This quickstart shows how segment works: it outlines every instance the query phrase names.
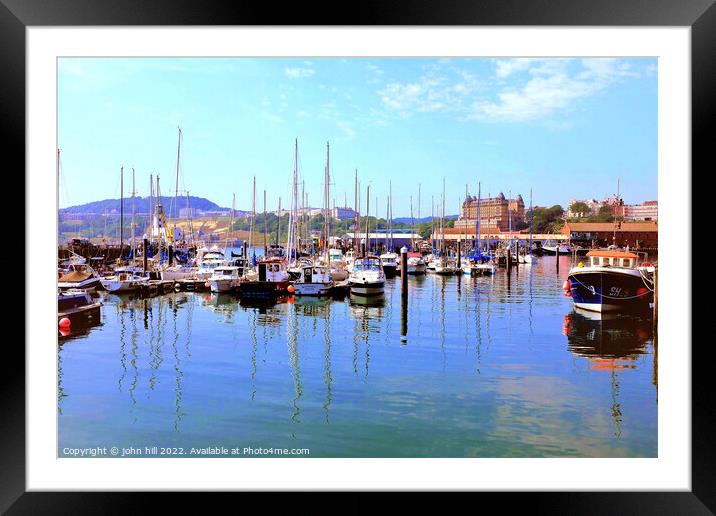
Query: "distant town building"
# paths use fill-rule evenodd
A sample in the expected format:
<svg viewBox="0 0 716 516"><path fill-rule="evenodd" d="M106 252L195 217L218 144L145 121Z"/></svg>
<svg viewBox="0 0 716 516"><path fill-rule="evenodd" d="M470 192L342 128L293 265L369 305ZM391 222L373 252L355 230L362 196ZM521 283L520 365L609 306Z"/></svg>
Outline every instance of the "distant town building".
<svg viewBox="0 0 716 516"><path fill-rule="evenodd" d="M480 226L486 230L493 231L504 231L509 230L511 213L512 229L524 226L525 216L525 207L523 199L519 194L513 199L506 199L503 193L495 197L481 198L479 202L480 206ZM472 227L476 225L478 214L478 197L468 195L462 205L461 213L455 223L456 228Z"/></svg>
<svg viewBox="0 0 716 516"><path fill-rule="evenodd" d="M615 195L613 196L605 197L602 201L598 201L592 198L592 199L581 200L573 199L569 201L567 215L568 218L583 218L597 215L603 207L608 206L614 216L622 216L624 203L623 199L620 197ZM588 207L589 211L585 212L581 212L574 209L575 203L583 203Z"/></svg>
<svg viewBox="0 0 716 516"><path fill-rule="evenodd" d="M641 204L635 205L623 205L623 216L625 220L644 221L658 220L658 201L654 200L655 201L646 201Z"/></svg>

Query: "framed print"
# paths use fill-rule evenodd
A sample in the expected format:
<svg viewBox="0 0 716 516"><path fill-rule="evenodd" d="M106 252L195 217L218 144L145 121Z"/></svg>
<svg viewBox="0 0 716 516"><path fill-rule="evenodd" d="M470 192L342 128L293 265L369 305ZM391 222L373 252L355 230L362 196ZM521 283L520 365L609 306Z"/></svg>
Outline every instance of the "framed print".
<svg viewBox="0 0 716 516"><path fill-rule="evenodd" d="M129 503L124 491L528 491L531 505L577 511L660 510L706 514L713 510L712 413L705 382L706 350L691 345L692 296L691 170L710 157L707 132L712 124L715 8L709 1L643 7L633 2L614 2L610 9L570 1L550 6L459 2L417 11L399 3L360 12L347 24L255 10L237 15L211 3L198 12L182 2L130 6L2 1L3 96L7 150L26 171L26 347L5 377L2 505L9 513L81 511L84 501L109 508ZM117 491L90 499L71 491Z"/></svg>

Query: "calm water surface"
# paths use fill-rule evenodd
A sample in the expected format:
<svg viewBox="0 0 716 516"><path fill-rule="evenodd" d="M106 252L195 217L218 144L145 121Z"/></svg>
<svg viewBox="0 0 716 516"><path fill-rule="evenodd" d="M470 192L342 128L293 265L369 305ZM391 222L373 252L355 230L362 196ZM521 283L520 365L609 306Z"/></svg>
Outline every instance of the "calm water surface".
<svg viewBox="0 0 716 516"><path fill-rule="evenodd" d="M485 278L427 276L410 278L408 312L401 311L400 278L388 280L383 300L350 299L341 300L289 299L271 306L246 306L233 296L185 292L145 299L111 295L103 296L101 324L61 340L58 355L59 450L96 446L201 448L205 447L308 448L312 457L544 457L548 456L649 457L657 456L657 360L650 320L626 317L603 320L576 312L561 290L570 262L563 256L558 275L553 257L544 257L530 269L523 266L508 277L504 270Z"/></svg>

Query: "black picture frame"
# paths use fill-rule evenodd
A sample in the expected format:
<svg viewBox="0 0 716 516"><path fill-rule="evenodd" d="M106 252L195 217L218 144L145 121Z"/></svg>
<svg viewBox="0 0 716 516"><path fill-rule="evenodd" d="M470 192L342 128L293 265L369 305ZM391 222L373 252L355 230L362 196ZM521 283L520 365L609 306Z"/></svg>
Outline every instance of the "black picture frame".
<svg viewBox="0 0 716 516"><path fill-rule="evenodd" d="M25 168L25 30L27 26L138 25L280 25L286 24L369 25L420 25L687 26L691 27L692 121L692 170L715 170L712 138L716 114L716 9L713 0L604 0L597 2L586 0L445 0L438 2L423 0L365 0L353 9L347 4L298 3L294 5L182 0L52 0L0 0L0 111L3 161L14 163L15 170ZM713 514L716 508L714 436L714 405L708 380L711 367L707 342L692 348L692 488L691 492L547 493L508 494L511 500L528 504L531 512L604 514L613 513ZM123 493L27 493L25 486L25 351L10 339L5 342L5 369L0 377L0 510L9 514L106 513L124 512L142 507L134 496ZM184 496L158 494L165 512L188 507ZM683 345L690 345L691 331L688 327ZM36 243L25 248L30 254Z"/></svg>

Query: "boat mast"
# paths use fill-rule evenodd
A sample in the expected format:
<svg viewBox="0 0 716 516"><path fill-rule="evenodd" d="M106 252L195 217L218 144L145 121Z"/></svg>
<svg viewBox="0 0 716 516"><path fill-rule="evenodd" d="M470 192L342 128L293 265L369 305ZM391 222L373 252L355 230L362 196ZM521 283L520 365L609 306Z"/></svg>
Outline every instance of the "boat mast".
<svg viewBox="0 0 716 516"><path fill-rule="evenodd" d="M367 201L366 218L366 231L365 244L366 246L365 255L369 254L369 221L370 213L369 209L370 193L370 183L367 187L367 196L366 203Z"/></svg>
<svg viewBox="0 0 716 516"><path fill-rule="evenodd" d="M136 191L135 190L135 171L133 166L132 169L132 217L130 226L131 230L131 236L130 251L134 260L134 255L135 233L136 229L135 220L136 213L135 198Z"/></svg>
<svg viewBox="0 0 716 516"><path fill-rule="evenodd" d="M120 220L119 224L120 244L120 258L122 257L123 251L123 236L124 238L123 229L124 202L123 193L123 164L120 170Z"/></svg>
<svg viewBox="0 0 716 516"><path fill-rule="evenodd" d="M235 205L235 192L232 196L232 207L230 217L230 223L227 229L227 233L225 243L225 249L229 247L230 233L231 232L233 228L233 224Z"/></svg>
<svg viewBox="0 0 716 516"><path fill-rule="evenodd" d="M392 223L393 225L392 198L392 182L391 180L389 184L390 206L390 217L389 221L390 231L390 250L392 253L394 248L393 235L393 228Z"/></svg>
<svg viewBox="0 0 716 516"><path fill-rule="evenodd" d="M360 229L359 222L360 224L359 215L358 192L358 181L357 168L355 174L354 199L355 212L354 215L354 230L353 232L354 236L354 240L353 244L354 250L358 249L358 237Z"/></svg>
<svg viewBox="0 0 716 516"><path fill-rule="evenodd" d="M255 255L254 244L255 246L254 237L255 228L256 208L256 180L254 175L253 179L252 200L252 213L250 223L249 247ZM247 256L243 258L248 258Z"/></svg>
<svg viewBox="0 0 716 516"><path fill-rule="evenodd" d="M475 243L476 249L478 256L480 253L480 229L481 207L481 184L482 183L478 182L478 194L477 205L476 228L476 234Z"/></svg>
<svg viewBox="0 0 716 516"><path fill-rule="evenodd" d="M530 226L529 247L529 252L528 254L532 255L532 246L533 224L533 215L532 194L532 189L530 189Z"/></svg>
<svg viewBox="0 0 716 516"><path fill-rule="evenodd" d="M414 239L414 222L413 213L412 196L410 196L410 206L411 226L411 252L414 251L414 244L415 246Z"/></svg>
<svg viewBox="0 0 716 516"><path fill-rule="evenodd" d="M277 248L280 247L280 231L281 213L282 215L281 206L281 198L279 195L278 210L277 225L276 240L276 244Z"/></svg>
<svg viewBox="0 0 716 516"><path fill-rule="evenodd" d="M508 218L509 224L510 242L508 252L511 253L514 242L513 243L512 226L512 215L511 202L512 198L511 194L511 190L509 190L508 193L509 198L508 201ZM511 258L510 256L510 260L511 262Z"/></svg>
<svg viewBox="0 0 716 516"><path fill-rule="evenodd" d="M263 205L264 209L264 216L263 214L264 222L264 254L266 258L268 255L268 246L267 242L268 228L267 222L266 199L266 190L264 190L264 201Z"/></svg>
<svg viewBox="0 0 716 516"><path fill-rule="evenodd" d="M193 225L192 214L190 204L189 190L186 191L187 209L187 213L190 232L190 238L192 246L193 247L195 247L195 242L193 230Z"/></svg>
<svg viewBox="0 0 716 516"><path fill-rule="evenodd" d="M176 173L175 187L174 210L174 222L177 218L178 202L179 172L180 172L180 152L182 136L182 131L180 127L178 127L178 145L177 150ZM174 224L174 228L176 228L176 221Z"/></svg>
<svg viewBox="0 0 716 516"><path fill-rule="evenodd" d="M154 236L153 211L153 197L154 185L153 174L150 174L150 180L149 203L149 218L150 238Z"/></svg>

